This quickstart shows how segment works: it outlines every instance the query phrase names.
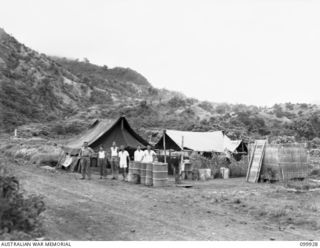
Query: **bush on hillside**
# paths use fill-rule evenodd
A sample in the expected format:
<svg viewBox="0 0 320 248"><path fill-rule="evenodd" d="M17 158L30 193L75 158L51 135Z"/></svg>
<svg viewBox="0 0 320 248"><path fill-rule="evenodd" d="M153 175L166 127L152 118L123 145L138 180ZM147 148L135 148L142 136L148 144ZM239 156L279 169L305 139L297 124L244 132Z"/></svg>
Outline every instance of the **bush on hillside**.
<svg viewBox="0 0 320 248"><path fill-rule="evenodd" d="M7 171L2 167L0 165L0 240L31 240L42 235L43 234L40 215L45 209L45 205L42 198L38 196L26 196L19 190L19 182L17 178L9 175Z"/></svg>
<svg viewBox="0 0 320 248"><path fill-rule="evenodd" d="M303 109L308 109L308 104L304 103L302 103L301 105L300 103L300 108Z"/></svg>
<svg viewBox="0 0 320 248"><path fill-rule="evenodd" d="M179 97L175 97L171 98L168 102L169 106L173 108L186 107L186 101Z"/></svg>
<svg viewBox="0 0 320 248"><path fill-rule="evenodd" d="M209 112L212 112L213 110L213 106L210 102L204 101L205 102L201 102L198 106L205 110Z"/></svg>
<svg viewBox="0 0 320 248"><path fill-rule="evenodd" d="M315 130L310 121L303 119L298 119L300 120L295 120L291 126L291 129L295 131L296 132L298 137L302 138L303 137L309 139L310 139L314 138L315 134Z"/></svg>
<svg viewBox="0 0 320 248"><path fill-rule="evenodd" d="M311 147L314 148L320 148L320 138L318 137L314 137L316 138L312 139L311 143Z"/></svg>
<svg viewBox="0 0 320 248"><path fill-rule="evenodd" d="M290 103L286 103L285 105L286 109L290 110L294 110L294 104L293 104L289 102Z"/></svg>
<svg viewBox="0 0 320 248"><path fill-rule="evenodd" d="M56 118L58 118L56 114L52 113L51 113L46 117L46 121L50 121L48 122L53 121L58 119Z"/></svg>
<svg viewBox="0 0 320 248"><path fill-rule="evenodd" d="M230 111L230 106L227 104L219 104L215 109L217 113L222 114L224 114L228 111Z"/></svg>
<svg viewBox="0 0 320 248"><path fill-rule="evenodd" d="M103 92L98 90L93 89L91 93L90 100L93 103L102 104L107 103L111 103L112 101L112 97L108 94L105 93L107 92Z"/></svg>

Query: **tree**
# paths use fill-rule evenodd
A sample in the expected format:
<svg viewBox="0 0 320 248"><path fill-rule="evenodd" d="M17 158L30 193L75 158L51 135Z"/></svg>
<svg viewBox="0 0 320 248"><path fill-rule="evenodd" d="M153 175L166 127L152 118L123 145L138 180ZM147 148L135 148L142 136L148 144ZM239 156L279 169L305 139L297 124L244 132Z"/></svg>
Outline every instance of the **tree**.
<svg viewBox="0 0 320 248"><path fill-rule="evenodd" d="M296 131L298 136L301 138L304 137L308 139L313 139L311 138L315 137L315 133L313 128L311 124L308 120L302 119L298 120L296 120L292 125L292 129Z"/></svg>
<svg viewBox="0 0 320 248"><path fill-rule="evenodd" d="M286 105L285 103L286 109L291 110L295 109L294 108L294 104L293 104L289 102L290 103L286 103Z"/></svg>
<svg viewBox="0 0 320 248"><path fill-rule="evenodd" d="M148 94L152 96L158 95L158 93L157 89L153 88L154 87L149 87L148 90Z"/></svg>
<svg viewBox="0 0 320 248"><path fill-rule="evenodd" d="M229 112L230 108L228 104L221 104L217 106L216 105L215 111L216 109L216 112L220 114L225 114L228 110Z"/></svg>
<svg viewBox="0 0 320 248"><path fill-rule="evenodd" d="M212 112L213 111L213 107L211 103L207 101L204 101L199 104L197 105L200 107L205 110L209 112Z"/></svg>

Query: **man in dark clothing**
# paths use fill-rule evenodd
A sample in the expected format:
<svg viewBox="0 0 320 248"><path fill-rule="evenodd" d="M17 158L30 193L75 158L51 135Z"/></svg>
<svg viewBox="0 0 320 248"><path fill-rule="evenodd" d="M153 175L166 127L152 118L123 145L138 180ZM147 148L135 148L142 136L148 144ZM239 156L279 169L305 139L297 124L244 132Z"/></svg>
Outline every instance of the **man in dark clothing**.
<svg viewBox="0 0 320 248"><path fill-rule="evenodd" d="M94 152L89 146L88 148L88 142L84 142L84 144L82 148L81 147L79 155L80 157L80 163L81 167L82 177L81 179L85 179L85 175L87 175L89 180L91 179L91 175L90 162L91 157Z"/></svg>

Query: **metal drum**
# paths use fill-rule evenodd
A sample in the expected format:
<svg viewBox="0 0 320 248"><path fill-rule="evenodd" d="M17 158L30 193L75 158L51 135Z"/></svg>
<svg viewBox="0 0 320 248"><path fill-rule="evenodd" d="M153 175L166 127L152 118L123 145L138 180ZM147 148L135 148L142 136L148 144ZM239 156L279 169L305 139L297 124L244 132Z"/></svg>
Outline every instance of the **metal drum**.
<svg viewBox="0 0 320 248"><path fill-rule="evenodd" d="M147 163L146 166L146 174L145 185L148 186L152 186L153 184L153 164L151 163Z"/></svg>
<svg viewBox="0 0 320 248"><path fill-rule="evenodd" d="M168 164L166 163L156 162L154 163L153 164L153 186L156 187L160 187L167 186L168 182Z"/></svg>
<svg viewBox="0 0 320 248"><path fill-rule="evenodd" d="M128 182L134 183L136 184L140 183L140 167L141 163L132 161L130 161L129 167Z"/></svg>
<svg viewBox="0 0 320 248"><path fill-rule="evenodd" d="M141 163L140 166L141 164L140 169L140 182L141 184L145 184L146 176L146 168L147 164L145 163Z"/></svg>

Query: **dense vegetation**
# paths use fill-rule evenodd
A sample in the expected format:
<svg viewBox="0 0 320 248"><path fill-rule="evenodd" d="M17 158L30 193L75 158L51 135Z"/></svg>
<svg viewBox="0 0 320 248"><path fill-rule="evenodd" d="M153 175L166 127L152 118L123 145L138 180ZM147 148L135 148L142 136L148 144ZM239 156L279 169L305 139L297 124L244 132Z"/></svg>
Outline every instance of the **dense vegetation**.
<svg viewBox="0 0 320 248"><path fill-rule="evenodd" d="M40 214L46 209L41 197L35 196L26 196L19 190L19 182L17 178L11 175L6 171L4 166L0 164L0 240L32 240L37 237L43 235Z"/></svg>
<svg viewBox="0 0 320 248"><path fill-rule="evenodd" d="M37 53L20 43L0 29L0 130L12 131L14 127L34 122L43 123L42 129L42 135L49 136L80 132L92 119L101 118L117 118L121 114L125 114L133 124L144 136L156 138L159 129L173 129L199 131L220 130L225 130L230 137L234 139L243 138L276 137L280 136L287 140L313 140L315 145L320 139L320 107L306 103L296 104L288 103L275 105L269 108L243 105L239 104L214 103L188 98L179 93L153 87L146 78L129 68L110 68L91 64L87 59L83 61L52 57ZM71 122L74 128L68 128Z"/></svg>
<svg viewBox="0 0 320 248"><path fill-rule="evenodd" d="M194 110L194 106L185 102L184 110L178 115L170 114L172 107L168 104L164 106L151 106L153 105L140 106L124 109L124 113L138 126L144 127L148 129L158 128L167 128L185 130L198 131L225 130L230 137L234 139L243 138L241 139L259 138L268 136L272 138L280 136L287 140L292 139L295 141L301 141L314 140L314 144L319 141L320 133L320 111L318 106L301 104L294 104L294 110L286 110L286 104L281 105L281 111L277 105L270 108L258 108L253 106L218 104L210 110L211 117L201 119L197 114L197 110ZM277 117L278 110L286 113L286 117ZM166 110L166 114L162 113L164 107ZM295 114L303 110L303 114Z"/></svg>

